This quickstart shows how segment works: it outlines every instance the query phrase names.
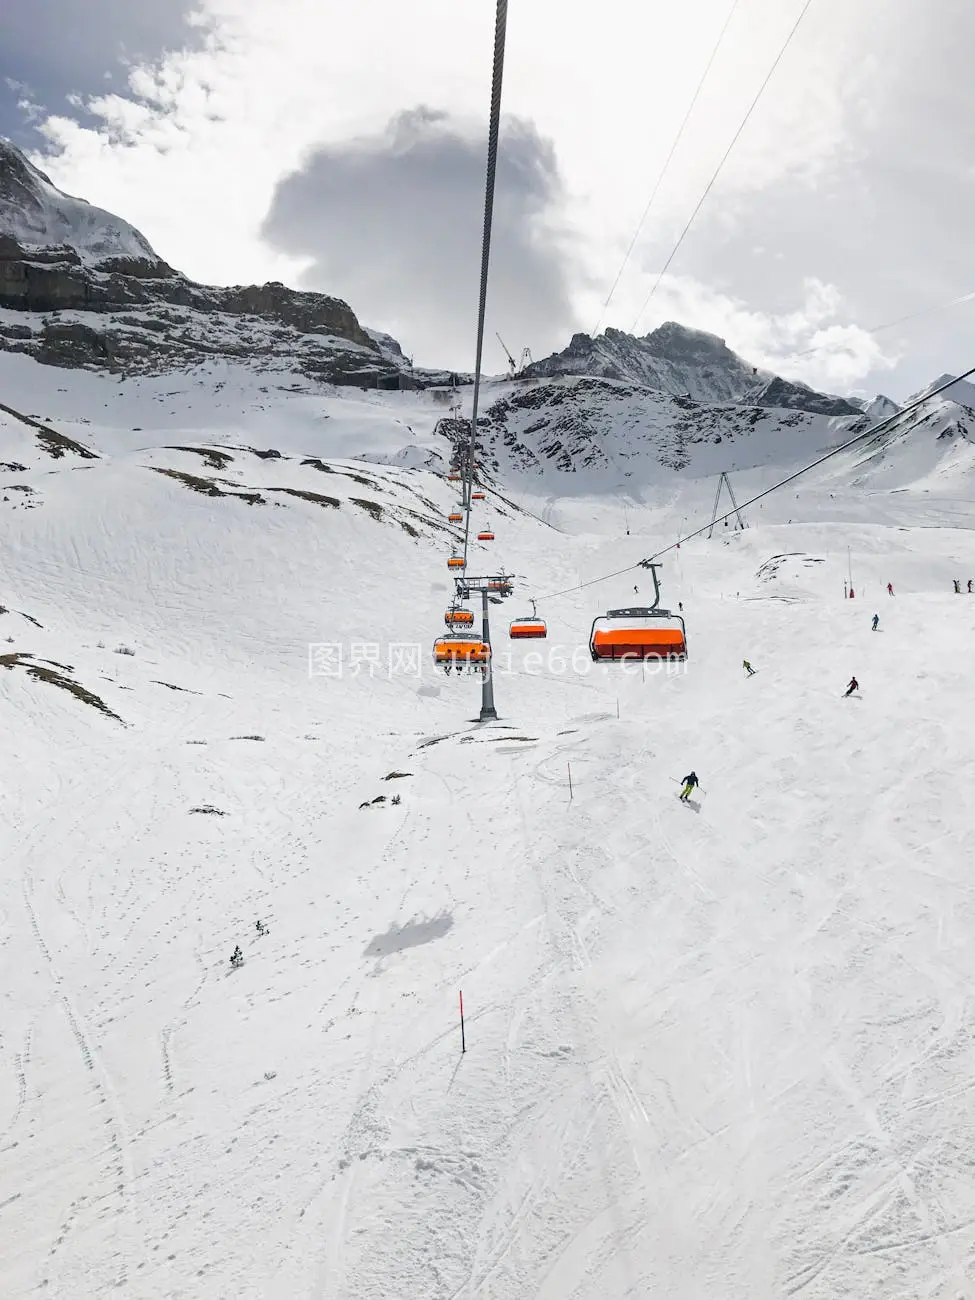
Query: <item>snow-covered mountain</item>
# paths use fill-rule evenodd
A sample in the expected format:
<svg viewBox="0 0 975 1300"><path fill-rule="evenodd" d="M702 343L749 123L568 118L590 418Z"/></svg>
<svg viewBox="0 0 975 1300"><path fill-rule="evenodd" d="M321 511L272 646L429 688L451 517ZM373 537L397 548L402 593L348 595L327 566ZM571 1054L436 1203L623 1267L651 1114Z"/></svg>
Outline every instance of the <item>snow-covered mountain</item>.
<svg viewBox="0 0 975 1300"><path fill-rule="evenodd" d="M748 405L798 409L831 416L856 415L860 409L844 399L818 393L805 385L793 383L747 363L715 335L668 321L641 339L612 327L596 338L580 333L575 335L566 350L527 366L522 374L527 377L560 376L595 376L639 385L701 402L742 402Z"/></svg>
<svg viewBox="0 0 975 1300"><path fill-rule="evenodd" d="M934 491L941 494L970 491L975 478L975 389L971 389L972 406L964 405L943 395L927 400L922 407L895 420L880 432L867 438L842 459L841 469L853 486L877 490L910 489L917 491ZM961 384L946 391L964 397L965 384Z"/></svg>
<svg viewBox="0 0 975 1300"><path fill-rule="evenodd" d="M873 423L878 423L896 415L901 408L899 404L883 394L880 394L868 402L863 402L863 411Z"/></svg>
<svg viewBox="0 0 975 1300"><path fill-rule="evenodd" d="M66 195L55 187L48 176L37 168L13 145L0 138L0 232L14 239L28 252L53 247L70 247L84 264L97 265L116 259L160 263L160 259L142 234L127 222L83 200Z"/></svg>
<svg viewBox="0 0 975 1300"><path fill-rule="evenodd" d="M869 422L862 416L833 416L743 402L699 402L685 396L668 396L656 389L606 379L569 377L506 385L485 410L479 425L479 442L484 462L504 478L508 464L522 473L563 476L580 475L587 491L596 476L606 485L651 482L670 471L687 471L694 476L786 460L839 443ZM575 491L574 485L560 490Z"/></svg>
<svg viewBox="0 0 975 1300"><path fill-rule="evenodd" d="M923 389L908 399L909 402L917 400L937 388L950 384L940 396L940 400L949 401L975 412L975 386L968 380L953 380L955 376L949 373L944 373Z"/></svg>

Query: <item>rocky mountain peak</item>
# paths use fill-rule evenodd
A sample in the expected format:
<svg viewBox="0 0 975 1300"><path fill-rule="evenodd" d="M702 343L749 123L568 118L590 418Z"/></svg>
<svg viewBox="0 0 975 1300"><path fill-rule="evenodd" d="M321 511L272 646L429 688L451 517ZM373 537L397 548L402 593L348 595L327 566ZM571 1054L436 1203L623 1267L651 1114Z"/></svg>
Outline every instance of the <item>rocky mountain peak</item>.
<svg viewBox="0 0 975 1300"><path fill-rule="evenodd" d="M942 395L942 400L950 401L975 411L975 385L969 380L961 380L949 373L944 373L932 382L923 392L930 392L947 384L951 384Z"/></svg>
<svg viewBox="0 0 975 1300"><path fill-rule="evenodd" d="M862 402L864 412L872 422L878 422L892 417L900 411L900 406L884 394L879 394L869 402Z"/></svg>
<svg viewBox="0 0 975 1300"><path fill-rule="evenodd" d="M523 378L595 377L663 392L671 397L707 403L730 403L757 406L788 408L829 415L859 415L861 409L841 398L816 392L804 384L790 382L752 365L732 351L719 336L669 321L641 338L611 327L595 338L585 334L575 334L565 350L525 367Z"/></svg>
<svg viewBox="0 0 975 1300"><path fill-rule="evenodd" d="M83 200L65 194L19 150L8 141L0 138L0 231L26 248L45 248L62 247L72 250L79 262L93 264L106 263L118 258L158 264L162 261L142 234L127 222Z"/></svg>
<svg viewBox="0 0 975 1300"><path fill-rule="evenodd" d="M687 327L669 320L644 337L643 341L652 353L672 361L696 364L716 364L736 368L741 365L741 359L727 347L725 340L708 332ZM621 335L621 331L613 330L612 335Z"/></svg>

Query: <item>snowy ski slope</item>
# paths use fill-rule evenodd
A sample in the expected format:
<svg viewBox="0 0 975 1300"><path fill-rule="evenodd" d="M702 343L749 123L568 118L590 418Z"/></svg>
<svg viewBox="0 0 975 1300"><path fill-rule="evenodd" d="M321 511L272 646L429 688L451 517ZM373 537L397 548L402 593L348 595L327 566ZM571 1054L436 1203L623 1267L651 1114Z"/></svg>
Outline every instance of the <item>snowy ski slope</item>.
<svg viewBox="0 0 975 1300"><path fill-rule="evenodd" d="M684 672L594 667L585 648L593 615L647 594L642 571L541 604L550 639L511 652L503 627L528 601L624 567L709 516L715 483L669 476L622 497L530 495L531 482L505 482L484 508L499 540L478 558L521 575L513 599L493 609L499 724L477 726L478 682L435 674L428 657L447 599L449 484L428 472L350 459L428 440L435 416L410 394L381 405L295 397L243 418L123 385L112 417L93 376L70 376L28 405L30 376L17 359L0 400L43 418L99 455L50 457L22 422L0 415L4 473L1 651L22 657L1 673L3 865L0 875L0 1294L10 1297L238 1300L781 1300L954 1300L975 1297L975 979L971 716L975 597L952 595L952 579L975 576L972 508L948 471L890 493L849 486L865 466L852 455L750 512L750 529L685 544L664 559L665 604L684 603L691 655ZM332 653L308 660L310 642L343 647L342 677L320 675ZM682 808L674 782L693 766L704 793ZM734 477L740 500L775 476L770 466ZM159 469L215 481L223 496L207 496ZM467 1054L460 1055L458 992L464 990ZM863 698L840 698L854 672ZM214 469L202 448L232 457ZM857 598L842 600L850 565Z"/></svg>

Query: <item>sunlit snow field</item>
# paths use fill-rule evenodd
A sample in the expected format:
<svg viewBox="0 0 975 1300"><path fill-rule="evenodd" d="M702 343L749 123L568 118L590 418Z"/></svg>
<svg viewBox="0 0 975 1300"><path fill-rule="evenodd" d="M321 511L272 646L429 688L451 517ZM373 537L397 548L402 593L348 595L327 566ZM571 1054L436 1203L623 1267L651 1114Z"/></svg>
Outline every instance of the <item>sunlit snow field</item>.
<svg viewBox="0 0 975 1300"><path fill-rule="evenodd" d="M492 610L499 722L478 726L479 679L438 674L429 658L449 597L445 516L456 495L441 476L353 459L396 454L412 437L433 448L436 412L416 397L259 400L244 390L161 396L164 382L121 385L2 356L5 401L90 446L101 459L50 458L21 421L0 415L4 470L0 636L5 733L0 788L5 841L0 880L0 1293L5 1297L237 1300L952 1300L975 1296L975 814L971 811L975 547L967 462L900 445L872 467L850 454L748 510L746 532L722 527L663 556L664 605L684 604L690 659L671 672L592 665L586 646L595 615L648 597L645 570L549 598L652 554L710 519L716 480L671 474L563 496L556 477L499 479L481 514L498 536L471 564L515 573L515 596ZM505 628L536 597L548 641L513 647ZM782 476L773 457L733 478L740 501ZM154 468L219 479L227 495L213 498ZM704 788L688 808L677 802L677 779L694 767ZM205 446L232 457L219 471L205 464Z"/></svg>

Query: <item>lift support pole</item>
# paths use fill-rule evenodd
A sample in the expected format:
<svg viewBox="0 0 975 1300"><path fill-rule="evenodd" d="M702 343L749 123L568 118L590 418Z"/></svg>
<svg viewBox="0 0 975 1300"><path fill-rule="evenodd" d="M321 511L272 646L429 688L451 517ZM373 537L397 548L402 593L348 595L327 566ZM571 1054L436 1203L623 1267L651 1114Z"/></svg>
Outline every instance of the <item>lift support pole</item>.
<svg viewBox="0 0 975 1300"><path fill-rule="evenodd" d="M488 657L483 669L482 686L482 700L479 722L498 720L498 715L495 705L493 685L493 662L490 637L489 600L492 591L499 592L502 599L512 592L510 576L503 574L459 578L455 579L456 600L472 600L479 593L482 599L482 642L488 647Z"/></svg>
<svg viewBox="0 0 975 1300"><path fill-rule="evenodd" d="M482 700L479 721L497 720L498 716L494 702L493 679L493 663L490 651L491 646L490 637L489 614L488 589L486 585L481 588L482 602L482 641L488 646L489 652L482 681Z"/></svg>
<svg viewBox="0 0 975 1300"><path fill-rule="evenodd" d="M744 531L745 524L733 492L730 481L726 472L722 471L719 478L712 515L712 519L708 534L709 541L718 516L718 508L722 485L726 486L735 512L737 516L738 526Z"/></svg>

